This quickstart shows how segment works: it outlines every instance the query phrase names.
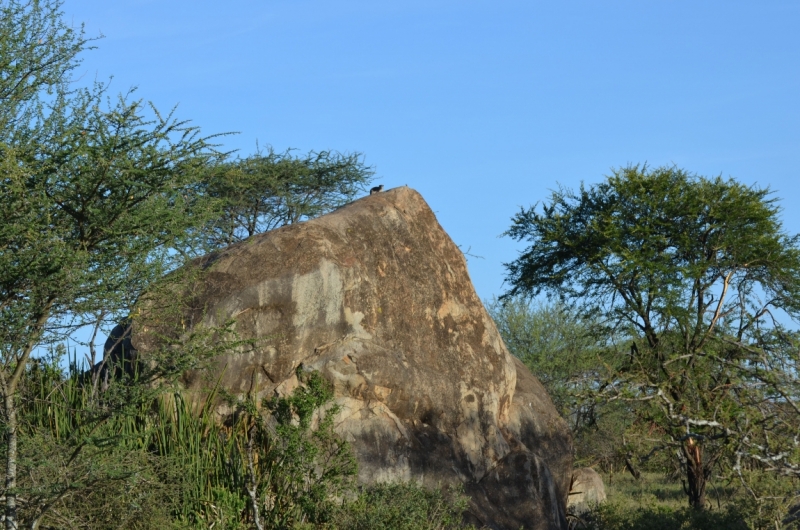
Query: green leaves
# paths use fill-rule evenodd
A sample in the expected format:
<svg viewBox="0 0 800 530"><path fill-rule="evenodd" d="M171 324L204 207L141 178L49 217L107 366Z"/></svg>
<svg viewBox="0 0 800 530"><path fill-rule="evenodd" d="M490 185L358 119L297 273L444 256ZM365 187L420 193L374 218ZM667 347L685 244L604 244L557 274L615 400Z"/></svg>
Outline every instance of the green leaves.
<svg viewBox="0 0 800 530"><path fill-rule="evenodd" d="M463 514L468 506L468 499L461 488L454 487L429 489L414 483L396 483L394 484L378 484L364 490L355 500L343 504L339 510L335 522L330 528L354 530L474 530L474 526L464 527Z"/></svg>
<svg viewBox="0 0 800 530"><path fill-rule="evenodd" d="M794 294L800 285L800 255L796 240L783 233L774 199L769 199L769 190L749 188L731 180L700 178L675 168L649 168L634 166L615 171L606 181L588 189L583 187L576 193L560 189L539 212L535 207L519 212L506 235L531 244L515 261L507 264L512 294L535 295L542 291L580 300L594 309L599 309L618 325L634 324L652 341L656 341L655 327L680 329L688 345L702 343L706 334L724 319L731 326L745 327L749 317L740 310L754 288L763 289L769 297L762 309L778 307L795 312Z"/></svg>
<svg viewBox="0 0 800 530"><path fill-rule="evenodd" d="M273 399L266 403L275 420L274 435L269 436L269 430L262 426L255 433L257 445L265 448L258 471L259 498L264 502L264 519L268 528L290 528L299 522L325 523L332 515L336 504L335 498L350 490L357 470L356 462L349 445L333 431L333 421L340 409L331 403L333 394L329 383L317 372L306 372L298 366L297 375L301 384L291 396Z"/></svg>
<svg viewBox="0 0 800 530"><path fill-rule="evenodd" d="M506 265L511 289L507 296L533 296L543 292L566 299L606 324L613 335L597 336L602 360L610 372L594 386L598 400L626 402L636 418L627 440L653 446L653 437L636 432L636 425L657 425L665 437L656 448L680 447L703 467L688 467L694 506L702 506L705 480L716 467L742 477L742 459L794 476L799 468L793 442L800 430L800 409L794 401L799 392L794 335L777 324L776 317L782 313L797 321L800 283L800 249L797 237L784 233L779 217L780 210L769 190L745 186L731 179L700 177L674 167L631 166L614 171L602 183L575 192L559 189L547 204L519 211L506 235L530 244L516 260Z"/></svg>
<svg viewBox="0 0 800 530"><path fill-rule="evenodd" d="M61 20L61 0L8 0L0 3L0 146L36 143L42 140L38 126L46 116L49 102L70 92L70 72L80 64L79 53L85 49L91 40L84 37L83 28L77 29Z"/></svg>
<svg viewBox="0 0 800 530"><path fill-rule="evenodd" d="M196 185L199 173L213 155L207 140L198 136L198 130L168 116L147 118L144 103L121 98L103 111L102 107L103 89L99 87L94 91L79 91L71 101L69 111L58 120L51 116L52 135L49 141L21 151L7 147L0 190L0 213L5 221L0 229L0 305L2 318L18 322L4 342L7 347L42 341L45 327L35 325L46 306L49 322L74 320L80 325L86 316L102 312L111 320L120 319L147 286L181 263L173 249L182 247L187 231L207 222L213 211L207 200L197 194Z"/></svg>
<svg viewBox="0 0 800 530"><path fill-rule="evenodd" d="M230 162L193 126L134 97L132 92L113 99L102 82L88 88L76 87L70 78L90 40L62 19L61 0L0 0L0 395L4 400L5 497L5 519L17 524L17 475L44 469L52 462L85 461L82 455L101 447L116 450L124 441L100 427L123 424L139 411L130 411L186 370L196 368L216 353L239 344L226 340L229 329L185 325L204 308L190 307L192 295L185 281L203 267L183 267L191 257L272 228L317 216L350 201L370 183L373 173L360 156L317 151L301 157L271 152ZM39 436L39 430L26 431L18 424L19 384L27 375L36 352L75 336L78 329L91 324L95 334L129 317L136 326L148 326L153 344L146 360L104 358L105 368L71 380L73 387L89 393L90 401L61 414L79 440L51 437L53 453L40 462L19 459L20 436ZM332 433L332 411L322 419L317 410L331 397L319 380L310 376L303 392L275 404L278 436L248 411L272 457L294 467L296 475L277 474L279 487L294 488L313 500L300 512L325 503L339 472L353 474L353 459ZM43 490L34 508L42 515L73 490L63 485L72 475L65 468L61 482ZM340 469L313 481L318 454ZM95 362L94 338L86 342ZM113 373L119 378L111 382L98 379ZM238 438L251 442L249 430ZM265 464L257 469L276 470Z"/></svg>
<svg viewBox="0 0 800 530"><path fill-rule="evenodd" d="M559 411L567 418L573 428L579 427L591 419L586 417L576 397L580 392L586 381L592 381L596 379L599 344L594 333L592 320L580 315L561 304L530 303L527 299L517 297L503 301L495 300L487 304L487 310L495 322L509 352L521 360L544 384Z"/></svg>
<svg viewBox="0 0 800 530"><path fill-rule="evenodd" d="M246 158L218 164L206 173L201 188L204 195L218 200L218 216L207 226L202 234L207 249L227 245L259 233L321 215L351 201L368 187L374 173L372 168L365 165L361 153L343 154L326 151L311 152L303 156L294 156L290 150L278 154L271 149Z"/></svg>

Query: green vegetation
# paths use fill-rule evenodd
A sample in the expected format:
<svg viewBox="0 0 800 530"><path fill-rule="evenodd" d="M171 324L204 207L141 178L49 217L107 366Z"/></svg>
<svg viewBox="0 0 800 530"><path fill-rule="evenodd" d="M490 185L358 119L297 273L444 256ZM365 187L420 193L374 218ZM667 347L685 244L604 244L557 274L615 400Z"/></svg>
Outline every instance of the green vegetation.
<svg viewBox="0 0 800 530"><path fill-rule="evenodd" d="M426 489L412 483L378 485L365 490L353 501L342 505L335 519L335 527L352 530L444 530L462 528L462 514L467 505L467 499L459 489L448 488Z"/></svg>
<svg viewBox="0 0 800 530"><path fill-rule="evenodd" d="M76 56L87 44L87 38L61 20L58 1L24 2L13 0L0 4L0 104L0 157L2 169L0 192L0 332L0 396L3 400L5 477L4 494L6 527L16 528L19 471L26 471L19 457L18 401L21 381L31 365L34 351L58 342L83 325L121 318L142 292L167 271L180 265L172 251L191 229L214 212L205 199L194 192L196 174L215 160L213 148L197 129L130 98L107 99L104 85L74 89L68 74L80 63ZM77 444L73 460L92 443ZM44 510L52 499L38 502Z"/></svg>
<svg viewBox="0 0 800 530"><path fill-rule="evenodd" d="M678 481L660 473L646 472L637 480L628 474L603 475L608 497L607 501L587 513L573 519L574 528L614 530L708 530L725 529L736 530L781 528L775 521L781 519L777 505L769 506L762 504L758 506L745 496L741 496L741 487L735 481L713 487L710 494L711 502L708 510L696 510L686 505L684 489Z"/></svg>
<svg viewBox="0 0 800 530"><path fill-rule="evenodd" d="M487 305L487 309L495 321L509 351L538 373L560 413L576 428L592 420L593 411L582 407L574 398L580 393L580 386L592 379L589 374L596 372L598 355L596 341L590 332L591 322L582 319L580 315L561 304L550 305L539 303L530 303L523 298L518 297L507 301L494 300Z"/></svg>
<svg viewBox="0 0 800 530"><path fill-rule="evenodd" d="M208 250L233 243L262 232L318 216L331 211L351 201L368 187L374 173L371 167L365 165L360 154L343 154L328 152L312 152L300 157L292 156L291 151L277 153L269 149L246 158L221 162L206 172L200 185L203 195L218 199L218 215L201 230L202 250Z"/></svg>
<svg viewBox="0 0 800 530"><path fill-rule="evenodd" d="M318 373L297 370L301 384L292 395L257 404L251 401L231 403L239 408L232 423L222 424L214 416L212 404L222 398L212 391L201 403L189 403L181 393L149 395L149 402L142 399L116 414L97 417L99 410L92 406L92 389L84 383L82 371L61 372L63 349L32 365L22 378L20 401L20 461L27 473L21 474L17 486L19 502L18 518L25 526L44 529L69 528L220 528L231 529L348 528L443 529L459 527L465 500L458 490L427 490L413 484L383 486L357 491L354 481L356 464L348 444L334 434L332 421L339 410L331 405L332 391ZM138 374L131 381L113 382L108 394L124 391L123 386L139 387Z"/></svg>
<svg viewBox="0 0 800 530"><path fill-rule="evenodd" d="M673 167L655 168L631 166L613 172L603 183L574 192L562 189L554 193L548 203L518 212L507 235L530 244L508 267L510 286L506 301L546 293L563 304L531 311L529 322L567 307L580 309L581 320L553 321L561 333L575 337L574 324L582 321L585 336L594 338L586 352L568 354L569 363L558 361L554 368L583 377L564 388L577 404L589 399L601 417L622 409L625 413L614 423L619 457L635 475L638 466L679 473L690 505L699 510L706 507L708 481L738 481L742 491L758 507L793 500L791 478L798 475L797 433L800 426L797 333L781 323L800 317L800 249L797 238L784 233L778 218L779 210L768 190L743 186L735 181L697 176ZM527 356L530 366L545 373L554 367ZM583 356L595 356L594 371L582 371ZM614 433L595 421L603 436Z"/></svg>

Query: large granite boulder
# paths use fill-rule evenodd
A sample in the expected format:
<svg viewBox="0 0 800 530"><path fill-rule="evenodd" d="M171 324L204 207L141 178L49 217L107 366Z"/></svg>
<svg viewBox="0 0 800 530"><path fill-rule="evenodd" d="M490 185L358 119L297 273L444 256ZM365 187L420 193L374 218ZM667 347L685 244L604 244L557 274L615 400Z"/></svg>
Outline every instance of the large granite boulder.
<svg viewBox="0 0 800 530"><path fill-rule="evenodd" d="M471 284L463 254L439 225L431 209L416 191L404 187L365 197L320 218L258 235L198 261L206 270L201 283L193 287L194 302L183 323L216 326L232 318L241 338L256 339L254 349L220 358L213 379L232 394L260 397L289 394L297 385L296 367L319 370L333 385L340 410L335 429L352 442L359 464L359 480L363 483L415 480L427 485L462 483L472 500L467 518L494 529L563 529L571 475L572 449L570 434L540 382L509 353ZM149 341L146 330L137 329L135 318L129 348L145 356ZM184 378L188 389L202 392L209 378L192 372ZM219 414L230 413L220 404Z"/></svg>

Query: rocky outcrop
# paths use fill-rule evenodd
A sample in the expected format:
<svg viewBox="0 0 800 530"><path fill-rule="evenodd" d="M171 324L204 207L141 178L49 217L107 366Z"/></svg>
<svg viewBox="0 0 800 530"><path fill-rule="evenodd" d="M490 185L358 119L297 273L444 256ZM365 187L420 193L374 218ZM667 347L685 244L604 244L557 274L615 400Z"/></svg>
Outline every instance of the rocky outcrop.
<svg viewBox="0 0 800 530"><path fill-rule="evenodd" d="M468 518L496 529L563 529L571 471L571 437L539 381L518 361L509 354L470 282L464 257L437 222L432 211L418 193L405 187L367 196L323 217L256 236L197 262L206 269L202 282L194 286L192 308L184 317L183 324L215 326L231 318L240 337L254 340L254 348L220 359L212 378L233 394L261 397L290 393L297 384L297 366L318 370L332 383L340 410L335 429L352 442L359 462L359 479L362 483L413 480L429 485L462 483L472 499ZM130 347L146 355L149 335L134 322ZM201 391L209 378L190 372L183 381L189 389Z"/></svg>
<svg viewBox="0 0 800 530"><path fill-rule="evenodd" d="M600 475L593 468L580 468L573 471L571 489L569 496L568 507L568 511L577 515L587 512L591 507L606 500L606 494L604 484Z"/></svg>

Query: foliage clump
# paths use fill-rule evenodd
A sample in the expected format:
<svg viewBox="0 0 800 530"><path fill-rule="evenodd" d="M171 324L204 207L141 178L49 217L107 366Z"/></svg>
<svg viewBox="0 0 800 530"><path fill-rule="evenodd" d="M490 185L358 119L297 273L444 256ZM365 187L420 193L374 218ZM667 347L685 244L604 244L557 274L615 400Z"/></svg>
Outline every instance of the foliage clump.
<svg viewBox="0 0 800 530"><path fill-rule="evenodd" d="M368 187L374 175L373 168L365 164L363 155L358 153L344 154L330 151L310 152L301 156L294 155L291 150L280 153L269 148L246 157L223 161L205 171L198 187L202 194L217 201L217 215L198 232L202 250L210 250L231 244L260 233L325 214L351 201Z"/></svg>
<svg viewBox="0 0 800 530"><path fill-rule="evenodd" d="M2 520L8 528L291 528L300 525L335 528L350 504L367 520L388 506L377 500L383 489L355 491L356 463L349 445L332 431L336 412L329 387L317 373L297 372L301 385L293 394L258 403L251 399L230 401L236 412L225 422L215 416L216 391L199 404L182 393L176 379L187 370L203 368L210 359L243 345L231 332L230 322L213 329L189 325L185 317L193 311L190 286L205 272L185 266L190 258L271 229L312 218L344 205L368 187L375 172L360 155L317 150L302 156L268 150L232 160L196 128L128 94L110 98L107 85L78 86L70 76L94 40L62 19L62 0L0 0L0 251L0 397L2 401ZM436 529L460 512L462 502L408 484L395 491L406 501L397 505L403 514L422 514ZM108 351L96 352L95 338L119 323L147 327L154 342L146 360L124 350L125 338ZM74 356L65 372L68 343L88 349L87 368ZM92 338L81 338L87 327Z"/></svg>
<svg viewBox="0 0 800 530"><path fill-rule="evenodd" d="M80 370L62 374L59 357L53 356L47 364L36 364L25 376L21 415L21 463L28 472L20 479L21 521L39 521L40 528L57 527L118 528L120 521L131 520L130 528L159 528L166 523L195 528L214 524L229 528L251 528L256 505L260 510L262 521L269 528L290 528L301 521L321 522L333 512L337 493L348 488L357 467L348 445L332 432L332 419L337 410L330 407L330 390L317 373L303 374L304 384L288 397L274 399L270 404L280 413L264 417L251 402L240 402L236 420L227 426L218 421L211 405L217 396L212 393L198 411L181 393L148 395L122 412L104 416L101 409L92 406L91 389ZM254 499L247 495L254 485ZM312 415L318 420L312 427Z"/></svg>
<svg viewBox="0 0 800 530"><path fill-rule="evenodd" d="M203 403L192 403L181 393L148 395L121 413L103 416L91 403L91 386L85 385L84 371L62 372L62 358L57 352L46 361L35 364L26 372L22 388L20 464L28 472L19 479L20 521L28 525L36 519L38 528L145 529L170 528L280 529L301 528L340 529L374 528L443 530L460 527L466 499L459 489L438 488L430 490L413 483L355 487L356 462L349 444L333 432L333 422L339 408L333 405L330 385L316 372L298 370L300 385L290 396L272 398L259 405L251 400L235 401L236 412L227 423L218 421L212 404L222 398L212 392Z"/></svg>
<svg viewBox="0 0 800 530"><path fill-rule="evenodd" d="M356 499L342 504L334 519L334 528L353 530L447 530L466 527L462 525L463 513L467 507L467 499L460 488L443 488L427 489L415 483L399 483L397 484L380 484L364 489Z"/></svg>
<svg viewBox="0 0 800 530"><path fill-rule="evenodd" d="M704 511L694 510L688 507L676 508L643 505L632 509L611 503L606 503L596 507L590 514L583 517L581 521L576 523L575 529L600 530L716 530L720 529L735 530L747 530L754 527L748 526L742 513L734 508L722 512Z"/></svg>

